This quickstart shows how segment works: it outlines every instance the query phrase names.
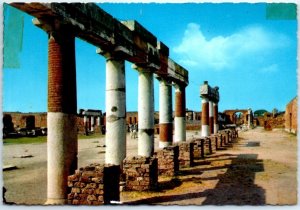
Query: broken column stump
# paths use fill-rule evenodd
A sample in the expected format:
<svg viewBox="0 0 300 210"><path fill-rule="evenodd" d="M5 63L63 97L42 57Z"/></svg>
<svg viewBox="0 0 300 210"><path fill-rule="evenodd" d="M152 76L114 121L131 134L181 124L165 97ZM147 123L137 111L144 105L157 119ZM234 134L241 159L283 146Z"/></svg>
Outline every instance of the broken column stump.
<svg viewBox="0 0 300 210"><path fill-rule="evenodd" d="M158 173L159 175L170 176L175 176L176 174L179 170L179 147L177 146L169 146L167 147L166 147L156 153L156 156L158 160Z"/></svg>
<svg viewBox="0 0 300 210"><path fill-rule="evenodd" d="M68 185L70 192L68 195L68 204L73 205L97 205L110 204L111 201L119 201L120 199L119 183L120 179L120 166L112 165L96 164L92 164L84 168L81 168L75 171L75 174L68 176Z"/></svg>
<svg viewBox="0 0 300 210"><path fill-rule="evenodd" d="M216 143L217 139L215 138L218 138L214 136L216 135L210 135L209 137L211 145L211 154L215 153L217 148L217 141Z"/></svg>
<svg viewBox="0 0 300 210"><path fill-rule="evenodd" d="M222 147L222 134L218 133L211 136L215 137L214 138L215 142L216 150L220 150Z"/></svg>
<svg viewBox="0 0 300 210"><path fill-rule="evenodd" d="M211 139L208 137L204 137L204 153L205 155L212 154L212 148Z"/></svg>
<svg viewBox="0 0 300 210"><path fill-rule="evenodd" d="M177 144L179 148L179 167L183 168L188 167L192 167L194 164L194 156L193 152L194 148L194 143L192 142L181 142Z"/></svg>
<svg viewBox="0 0 300 210"><path fill-rule="evenodd" d="M151 157L135 156L133 157L127 157L123 162L123 173L125 174L126 178L125 190L141 191L145 191L154 189L157 187L158 181L158 163L157 158Z"/></svg>
<svg viewBox="0 0 300 210"><path fill-rule="evenodd" d="M197 159L204 158L204 139L195 139L196 140L193 140L194 145L193 154L194 152L193 156L194 154L194 159Z"/></svg>

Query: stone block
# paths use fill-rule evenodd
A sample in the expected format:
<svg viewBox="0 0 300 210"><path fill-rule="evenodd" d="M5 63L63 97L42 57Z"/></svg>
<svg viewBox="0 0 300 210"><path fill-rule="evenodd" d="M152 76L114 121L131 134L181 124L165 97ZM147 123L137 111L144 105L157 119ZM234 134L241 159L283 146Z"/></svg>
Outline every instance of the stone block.
<svg viewBox="0 0 300 210"><path fill-rule="evenodd" d="M178 160L179 154L179 147L177 146L170 146L166 147L156 153L156 156L158 160L158 174L161 175L169 176L173 176L178 172L179 168L179 158Z"/></svg>
<svg viewBox="0 0 300 210"><path fill-rule="evenodd" d="M125 175L125 190L132 190L141 191L148 190L156 188L158 180L158 167L157 158L151 157L133 156L135 157L127 157L123 162L123 172Z"/></svg>
<svg viewBox="0 0 300 210"><path fill-rule="evenodd" d="M71 175L68 177L70 190L71 193L68 194L68 204L77 205L96 205L109 204L112 200L116 201L120 200L119 182L120 180L120 166L108 165L92 164L86 167L75 171L75 175L77 176Z"/></svg>

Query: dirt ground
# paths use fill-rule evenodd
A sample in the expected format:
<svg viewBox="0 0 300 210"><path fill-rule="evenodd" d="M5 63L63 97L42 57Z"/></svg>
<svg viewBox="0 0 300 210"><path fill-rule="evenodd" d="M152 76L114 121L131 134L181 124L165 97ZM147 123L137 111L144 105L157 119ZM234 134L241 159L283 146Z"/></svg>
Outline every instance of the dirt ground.
<svg viewBox="0 0 300 210"><path fill-rule="evenodd" d="M282 130L265 131L259 127L252 130L239 133L239 139L231 145L202 160L197 160L194 167L183 169L175 178L159 177L159 187L156 191L139 193L135 192L121 192L121 200L122 204L130 204L183 205L297 205L297 137ZM3 165L16 165L18 169L3 172L3 183L7 190L6 201L21 204L44 204L46 200L47 171L46 156L46 144L28 144L26 145L4 145L2 153ZM104 143L104 139L79 140L79 167L85 166L91 163L104 163L105 147L101 147ZM130 139L128 135L127 144L127 155L137 155L137 140ZM199 136L201 132L188 132L188 138L194 138ZM21 155L32 155L32 157L20 158ZM158 142L156 136L155 141L155 148L157 148Z"/></svg>

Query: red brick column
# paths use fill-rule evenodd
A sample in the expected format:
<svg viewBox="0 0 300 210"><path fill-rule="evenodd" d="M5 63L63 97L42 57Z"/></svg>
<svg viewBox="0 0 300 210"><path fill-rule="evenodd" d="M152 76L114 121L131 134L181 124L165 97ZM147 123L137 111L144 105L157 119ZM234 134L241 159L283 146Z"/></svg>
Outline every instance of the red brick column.
<svg viewBox="0 0 300 210"><path fill-rule="evenodd" d="M66 203L67 195L67 177L74 172L77 167L77 138L76 115L77 109L76 86L75 48L75 37L66 30L64 31L54 31L49 34L48 49L48 102L47 125L48 129L47 144L47 161L48 168L47 173L48 177L47 200L46 204L62 204Z"/></svg>
<svg viewBox="0 0 300 210"><path fill-rule="evenodd" d="M163 148L172 145L173 135L172 111L172 88L171 83L162 78L159 78L160 84L159 106L159 148Z"/></svg>
<svg viewBox="0 0 300 210"><path fill-rule="evenodd" d="M179 142L186 141L186 122L185 118L186 110L186 101L185 90L185 86L175 85L175 117L174 122L175 126L174 137L174 142Z"/></svg>
<svg viewBox="0 0 300 210"><path fill-rule="evenodd" d="M210 134L213 134L214 132L214 115L213 110L214 112L213 106L213 102L211 101L209 101L209 128Z"/></svg>
<svg viewBox="0 0 300 210"><path fill-rule="evenodd" d="M218 114L218 103L213 103L214 115L214 119L213 117L214 121L214 126L213 124L214 128L214 134L217 134L219 129Z"/></svg>
<svg viewBox="0 0 300 210"><path fill-rule="evenodd" d="M202 105L201 122L201 132L203 137L205 137L209 135L209 103L208 99L203 97L202 100Z"/></svg>

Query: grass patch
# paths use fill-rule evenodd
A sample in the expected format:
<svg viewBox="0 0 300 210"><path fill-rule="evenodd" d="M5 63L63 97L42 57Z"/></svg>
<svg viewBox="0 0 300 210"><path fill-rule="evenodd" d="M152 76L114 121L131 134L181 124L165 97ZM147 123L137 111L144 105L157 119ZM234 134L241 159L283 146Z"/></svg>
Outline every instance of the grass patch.
<svg viewBox="0 0 300 210"><path fill-rule="evenodd" d="M22 144L33 144L46 143L47 141L47 136L38 136L36 137L27 137L9 138L3 139L3 144L5 145ZM87 136L82 134L78 134L78 140L82 140L91 139L101 138L105 136L99 133L95 133L97 134L92 134Z"/></svg>
<svg viewBox="0 0 300 210"><path fill-rule="evenodd" d="M93 133L95 134L90 134L87 136L83 134L78 134L78 140L93 139L97 138L101 138L105 136L105 135L100 134L102 133Z"/></svg>
<svg viewBox="0 0 300 210"><path fill-rule="evenodd" d="M47 142L47 136L38 136L36 137L25 137L13 138L9 138L3 139L3 143L4 145L19 144L26 144L39 143L43 143Z"/></svg>

